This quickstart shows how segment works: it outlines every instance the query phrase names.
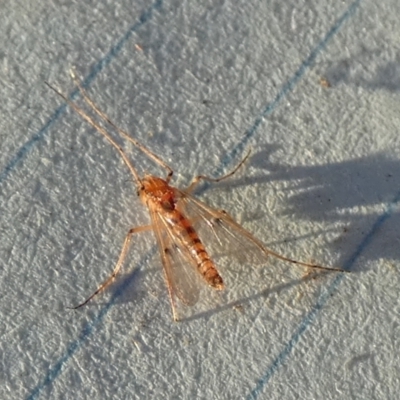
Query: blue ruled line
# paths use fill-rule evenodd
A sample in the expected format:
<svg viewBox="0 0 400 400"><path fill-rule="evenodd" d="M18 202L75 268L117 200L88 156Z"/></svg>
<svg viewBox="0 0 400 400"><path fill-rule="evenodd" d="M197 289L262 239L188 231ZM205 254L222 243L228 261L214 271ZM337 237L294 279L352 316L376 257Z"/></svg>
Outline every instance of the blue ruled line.
<svg viewBox="0 0 400 400"><path fill-rule="evenodd" d="M53 383L61 373L64 365L69 361L74 354L83 344L99 324L104 318L117 299L136 277L136 273L140 270L142 264L146 263L151 254L148 254L142 262L138 266L134 273L121 285L120 290L115 292L108 303L104 306L94 320L84 326L79 337L68 346L64 354L47 373L43 381L36 386L26 398L28 400L35 400L45 388ZM133 33L152 18L154 11L159 10L163 4L163 0L156 0L150 7L141 14L138 21L132 25L124 35L96 65L92 69L90 73L83 81L83 85L87 87L105 67L111 63L120 52ZM0 174L0 184L5 180L12 171L26 156L31 151L35 144L42 140L48 129L63 113L66 108L65 104L56 109L56 110L43 127L24 145L20 149L6 166ZM79 92L76 89L71 95L71 99Z"/></svg>
<svg viewBox="0 0 400 400"><path fill-rule="evenodd" d="M280 353L266 370L262 377L256 382L256 385L247 398L251 400L257 399L258 396L264 388L270 379L284 362L307 329L313 322L316 317L333 293L338 287L343 279L344 275L343 273L338 275L333 282L324 292L320 297L310 312L304 317L296 331ZM377 220L346 263L344 263L343 268L347 270L351 270L355 262L365 249L369 245L380 228L384 223L392 214L395 209L396 204L400 202L400 190L388 205L385 211Z"/></svg>
<svg viewBox="0 0 400 400"><path fill-rule="evenodd" d="M248 400L253 400L257 399L272 377L287 359L298 342L324 306L330 296L339 286L344 276L342 272L324 292L320 297L309 313L303 318L295 332L280 353L266 370L265 372L256 382L255 388L251 391L247 397ZM262 122L262 118L271 113L282 99L290 92L314 61L316 57L325 47L328 42L339 30L343 25L354 13L361 3L361 0L356 0L338 20L325 37L319 44L282 89L273 102L265 108L261 115L247 132L242 147L245 147L246 142L252 137L254 132ZM395 205L400 199L400 191L388 206L386 211L378 219L370 231L364 238L351 257L344 265L344 269L351 270L356 260L368 245L379 228L391 215ZM236 149L231 152L234 154Z"/></svg>
<svg viewBox="0 0 400 400"><path fill-rule="evenodd" d="M338 20L325 37L312 51L300 67L281 89L275 99L264 108L253 124L246 132L244 137L222 161L216 172L216 176L223 171L228 164L242 152L248 142L254 135L264 118L273 112L282 100L291 92L313 63L315 59L324 49L328 42L340 29L345 21L349 19L359 5L362 0L356 0ZM60 375L64 366L94 331L114 304L117 298L120 297L136 276L135 271L112 296L110 300L100 311L93 321L85 325L78 338L69 345L64 354L47 373L43 381L38 384L27 398L31 400L36 399L46 386L51 386ZM257 398L271 377L290 354L302 335L313 321L325 303L330 293L340 284L342 277L340 275L318 301L311 312L303 319L292 338L274 362L257 382L255 387L250 394L250 398ZM144 13L140 19L109 52L106 57L99 62L84 81L85 86L90 84L99 72L113 60L120 51L133 32L150 19L153 11L161 7L162 1L157 1ZM11 171L26 155L37 142L42 139L47 129L64 111L66 106L64 105L58 108L46 124L30 141L23 146L6 167L0 175L0 183L6 178ZM355 260L372 238L376 230L374 228L357 250L354 256L349 262L348 266L351 267ZM152 255L149 253L137 267L138 271ZM381 218L380 226L390 215L390 211Z"/></svg>
<svg viewBox="0 0 400 400"><path fill-rule="evenodd" d="M111 63L120 52L133 33L150 20L153 15L153 12L161 8L163 0L156 0L149 8L142 13L137 22L132 25L124 35L92 69L83 82L84 87L88 87L90 84L105 67ZM37 133L33 135L31 139L22 146L4 168L0 175L0 184L4 182L17 165L22 162L24 158L28 155L35 145L43 139L48 130L59 117L65 112L66 104L64 104L57 108L57 109L41 129ZM77 88L71 95L71 98L74 98L78 92Z"/></svg>

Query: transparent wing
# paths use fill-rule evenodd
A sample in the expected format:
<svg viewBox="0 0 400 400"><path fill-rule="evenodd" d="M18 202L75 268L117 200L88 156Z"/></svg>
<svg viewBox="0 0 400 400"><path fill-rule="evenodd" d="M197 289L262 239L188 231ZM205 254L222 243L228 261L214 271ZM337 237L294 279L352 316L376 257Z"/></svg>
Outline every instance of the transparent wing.
<svg viewBox="0 0 400 400"><path fill-rule="evenodd" d="M193 221L193 225L207 249L213 257L224 256L235 257L241 262L253 265L266 263L269 255L284 261L303 266L330 271L345 272L344 270L336 268L323 267L319 265L306 263L291 259L275 252L265 247L263 243L242 227L225 211L213 209L195 198L184 192L179 192L180 196L177 206L184 213Z"/></svg>
<svg viewBox="0 0 400 400"><path fill-rule="evenodd" d="M198 266L186 254L186 249L177 241L173 232L159 213L152 211L151 216L152 222L156 235L163 266L167 279L167 284L170 285L173 295L177 296L184 305L192 306L197 303L202 283L199 275L196 270Z"/></svg>
<svg viewBox="0 0 400 400"><path fill-rule="evenodd" d="M202 202L181 191L181 196L177 204L177 208L191 220L195 229L210 255L215 260L221 257L233 257L237 259L242 263L261 264L266 263L269 253L264 247L256 238L234 221L230 215L223 211L213 209Z"/></svg>

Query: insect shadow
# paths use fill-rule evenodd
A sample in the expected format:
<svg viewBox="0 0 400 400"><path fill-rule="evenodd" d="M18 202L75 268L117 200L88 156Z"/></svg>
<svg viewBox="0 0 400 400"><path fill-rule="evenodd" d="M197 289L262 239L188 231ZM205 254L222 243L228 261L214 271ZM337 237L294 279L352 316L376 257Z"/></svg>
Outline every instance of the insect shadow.
<svg viewBox="0 0 400 400"><path fill-rule="evenodd" d="M234 255L241 264L253 265L267 263L270 256L295 265L331 272L347 272L342 269L325 267L292 259L275 252L267 247L239 224L224 210L217 210L194 197L192 193L201 182L217 183L232 177L248 159L250 151L230 173L218 178L214 178L201 175L196 176L188 187L182 190L170 185L174 171L158 156L119 127L105 115L91 99L72 70L72 77L86 103L99 118L113 128L120 137L130 142L148 158L165 171L165 178L147 174L142 178L122 147L94 118L73 102L59 90L46 83L53 90L69 104L76 112L99 132L117 151L128 168L136 185L139 198L149 212L151 224L132 228L126 234L119 257L112 273L85 301L73 308L77 309L85 305L94 297L110 285L118 274L126 258L132 239L135 234L147 231L154 231L163 267L165 280L169 295L173 319L178 322L177 299L183 306L193 306L197 304L205 282L215 292L224 291L225 283L215 261L222 253L222 258ZM240 290L240 282L236 282L237 286L233 290Z"/></svg>

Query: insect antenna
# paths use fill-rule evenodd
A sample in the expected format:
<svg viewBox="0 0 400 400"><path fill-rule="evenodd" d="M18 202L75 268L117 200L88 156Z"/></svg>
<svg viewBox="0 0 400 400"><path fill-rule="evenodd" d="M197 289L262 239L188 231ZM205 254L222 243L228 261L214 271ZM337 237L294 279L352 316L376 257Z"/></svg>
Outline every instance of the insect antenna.
<svg viewBox="0 0 400 400"><path fill-rule="evenodd" d="M120 145L118 145L106 130L102 127L90 116L82 109L79 107L66 96L62 92L45 81L45 84L67 102L74 110L76 112L91 125L106 138L111 145L117 150L123 159L125 163L129 169L138 187L142 187L142 182L140 178L138 173L133 165Z"/></svg>
<svg viewBox="0 0 400 400"><path fill-rule="evenodd" d="M172 168L168 166L165 162L154 153L146 147L133 138L126 132L120 128L103 112L99 108L89 96L86 90L83 86L81 82L77 77L73 69L70 69L70 73L72 78L77 86L85 101L93 110L99 116L110 125L124 138L129 141L142 152L156 163L167 170L167 175L166 180L168 184L172 177L173 173Z"/></svg>

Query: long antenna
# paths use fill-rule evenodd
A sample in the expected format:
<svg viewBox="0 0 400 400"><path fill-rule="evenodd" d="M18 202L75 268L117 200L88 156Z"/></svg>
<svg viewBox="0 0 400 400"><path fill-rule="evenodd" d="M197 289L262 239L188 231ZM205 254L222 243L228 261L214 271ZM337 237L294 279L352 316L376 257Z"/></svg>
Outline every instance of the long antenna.
<svg viewBox="0 0 400 400"><path fill-rule="evenodd" d="M84 119L104 136L109 142L119 153L128 167L139 189L142 185L142 182L140 178L138 173L126 155L122 147L117 144L112 138L106 130L102 127L90 116L82 109L69 99L62 92L45 81L45 84L62 98Z"/></svg>
<svg viewBox="0 0 400 400"><path fill-rule="evenodd" d="M171 179L173 174L173 170L159 157L149 149L130 136L129 134L120 128L103 112L100 109L89 96L86 90L83 86L81 82L77 77L73 68L71 68L70 71L71 76L81 93L84 99L89 106L106 122L110 125L123 137L129 141L141 151L150 158L156 163L160 165L168 171L166 179L168 183Z"/></svg>

